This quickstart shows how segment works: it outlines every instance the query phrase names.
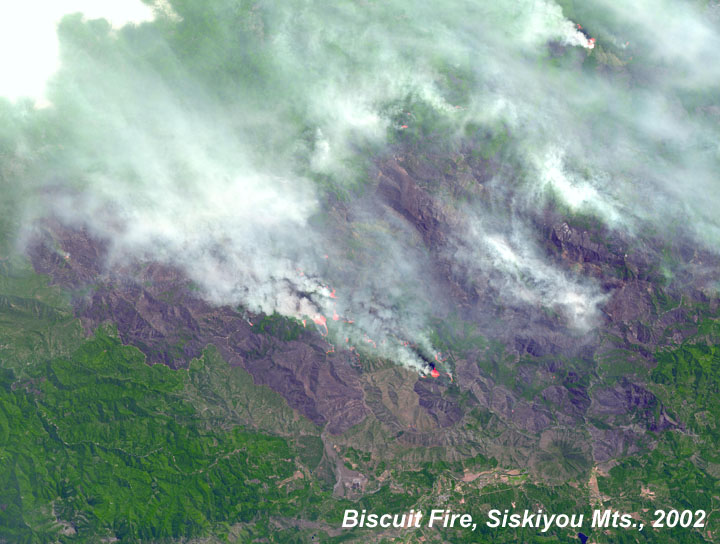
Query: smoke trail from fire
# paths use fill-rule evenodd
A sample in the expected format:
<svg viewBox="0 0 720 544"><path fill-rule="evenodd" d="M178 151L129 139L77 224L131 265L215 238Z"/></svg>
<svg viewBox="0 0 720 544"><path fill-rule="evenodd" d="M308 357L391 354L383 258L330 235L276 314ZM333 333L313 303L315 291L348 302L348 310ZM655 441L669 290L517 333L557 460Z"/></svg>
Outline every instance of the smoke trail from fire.
<svg viewBox="0 0 720 544"><path fill-rule="evenodd" d="M445 314L451 304L437 281L433 251L401 214L388 210L375 197L374 163L390 151L420 157L457 154L469 145L492 162L508 161L484 183L491 197L457 203L441 174L424 188L441 209L458 215L445 225L449 245L438 253L471 276L492 277L487 285L513 304L556 307L571 328L592 328L604 298L598 286L550 262L536 242L531 217L542 204L553 202L572 213L594 215L613 228L637 234L648 223L668 237L682 225L707 246L716 247L719 240L717 180L719 106L712 90L719 69L707 61L720 44L716 22L696 7L668 0L633 4L633 9L602 0L576 5L573 1L529 0L507 2L456 0L432 4L399 1L323 3L294 0L278 3L164 0L146 3L155 9L154 21L121 27L71 14L59 26L60 64L41 96L0 101L2 120L0 174L8 212L14 214L17 230L50 213L87 228L110 243L112 263L129 258L161 261L181 267L214 304L241 304L252 311L326 320L335 341L347 337L358 346L377 345L377 352L411 367L426 367L407 342L432 350L426 335L430 318Z"/></svg>

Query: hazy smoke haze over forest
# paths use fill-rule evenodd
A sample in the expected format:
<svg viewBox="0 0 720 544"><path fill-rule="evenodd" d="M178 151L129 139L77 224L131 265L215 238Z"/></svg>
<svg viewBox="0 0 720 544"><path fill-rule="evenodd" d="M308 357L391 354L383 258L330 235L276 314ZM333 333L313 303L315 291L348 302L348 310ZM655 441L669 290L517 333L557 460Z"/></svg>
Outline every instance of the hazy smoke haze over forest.
<svg viewBox="0 0 720 544"><path fill-rule="evenodd" d="M396 154L461 155L469 149L494 146L497 167L481 192L452 195L440 183L427 189L447 221L448 237L440 253L466 283L485 276L503 304L553 308L572 331L592 331L607 293L592 279L551 261L542 249L532 218L546 205L593 219L629 237L650 235L669 242L680 236L714 252L720 240L718 173L720 165L720 107L717 96L720 9L715 3L642 0L630 3L591 0L578 7L552 0L408 2L239 2L227 0L167 0L127 4L128 12L104 11L103 3L38 3L36 11L19 7L17 22L2 58L14 70L0 91L0 178L7 216L21 246L39 218L53 216L109 242L109 266L130 259L167 263L181 268L209 301L308 320L326 318L331 338L364 346L370 338L387 357L422 370L424 363L406 342L431 355L428 322L452 310L432 271L434 262L415 229L373 197L378 165ZM332 212L332 202L341 202L349 215L343 223ZM590 54L596 67L582 64Z"/></svg>

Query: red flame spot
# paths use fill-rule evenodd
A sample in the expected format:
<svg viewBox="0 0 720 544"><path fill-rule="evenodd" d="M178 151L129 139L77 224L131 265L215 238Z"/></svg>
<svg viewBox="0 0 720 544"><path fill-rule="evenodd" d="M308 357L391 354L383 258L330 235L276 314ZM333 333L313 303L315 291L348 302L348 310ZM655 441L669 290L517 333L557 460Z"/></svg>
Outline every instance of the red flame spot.
<svg viewBox="0 0 720 544"><path fill-rule="evenodd" d="M408 125L403 125L399 128L403 129L407 129L408 127Z"/></svg>
<svg viewBox="0 0 720 544"><path fill-rule="evenodd" d="M318 325L323 326L325 329L325 333L322 335L325 336L328 334L328 331L326 323L326 319L323 315L319 315L314 318L313 317L313 322Z"/></svg>
<svg viewBox="0 0 720 544"><path fill-rule="evenodd" d="M437 369L433 368L430 374L434 378L438 378L440 375L440 373Z"/></svg>
<svg viewBox="0 0 720 544"><path fill-rule="evenodd" d="M304 318L302 321L303 327L306 327L306 321Z"/></svg>
<svg viewBox="0 0 720 544"><path fill-rule="evenodd" d="M335 310L334 312L333 310L333 314L332 319L335 321L337 321L341 318L340 317Z"/></svg>
<svg viewBox="0 0 720 544"><path fill-rule="evenodd" d="M336 298L335 292L337 291L334 289L332 289L332 290L329 296L331 297L329 298Z"/></svg>
<svg viewBox="0 0 720 544"><path fill-rule="evenodd" d="M581 26L583 25L578 24L577 23L577 28L580 29L584 28Z"/></svg>
<svg viewBox="0 0 720 544"><path fill-rule="evenodd" d="M366 335L365 334L364 341L366 342L369 344L370 344L375 348L377 348L377 344L370 338Z"/></svg>

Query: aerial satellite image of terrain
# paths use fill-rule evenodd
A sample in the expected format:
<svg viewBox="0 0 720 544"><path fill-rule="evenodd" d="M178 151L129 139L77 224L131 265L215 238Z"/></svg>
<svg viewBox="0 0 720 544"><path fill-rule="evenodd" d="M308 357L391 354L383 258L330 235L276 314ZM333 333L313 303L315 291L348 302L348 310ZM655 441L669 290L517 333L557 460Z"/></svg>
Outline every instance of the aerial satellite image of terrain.
<svg viewBox="0 0 720 544"><path fill-rule="evenodd" d="M0 544L142 543L581 544L720 543L720 0L6 0L0 4Z"/></svg>

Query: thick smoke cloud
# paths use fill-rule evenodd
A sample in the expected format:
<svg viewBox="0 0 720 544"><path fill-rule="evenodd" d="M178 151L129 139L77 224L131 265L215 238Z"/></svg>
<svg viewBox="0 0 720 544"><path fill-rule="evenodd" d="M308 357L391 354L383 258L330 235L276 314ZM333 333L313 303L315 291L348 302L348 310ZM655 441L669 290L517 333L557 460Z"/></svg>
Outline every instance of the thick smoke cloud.
<svg viewBox="0 0 720 544"><path fill-rule="evenodd" d="M13 97L2 104L2 181L8 198L21 203L23 225L51 213L111 241L111 265L129 258L167 262L182 268L212 303L241 305L254 312L279 313L330 327L331 339L361 346L376 345L380 353L410 367L426 367L407 343L429 356L428 320L447 311L447 302L432 276L433 262L414 229L373 200L372 162L395 144L405 125L413 131L422 111L440 127L438 140L419 144L456 150L473 141L473 131L506 132L513 167L500 168L488 185L492 203L479 199L460 205L438 189L435 196L455 216L443 256L473 275L492 277L489 284L511 303L557 308L571 328L586 330L594 325L604 297L594 283L557 268L540 249L527 216L544 203L558 202L575 213L595 215L613 228L636 234L648 222L669 236L669 225L684 224L704 245L718 247L718 120L720 109L713 91L720 69L710 62L718 44L718 24L694 3L642 1L629 7L601 0L585 3L528 0L509 2L455 0L431 4L396 1L325 3L295 0L280 3L172 0L152 3L155 20L121 27L71 14L59 26L60 65L45 87L41 104ZM341 200L349 218L338 221L327 202Z"/></svg>

